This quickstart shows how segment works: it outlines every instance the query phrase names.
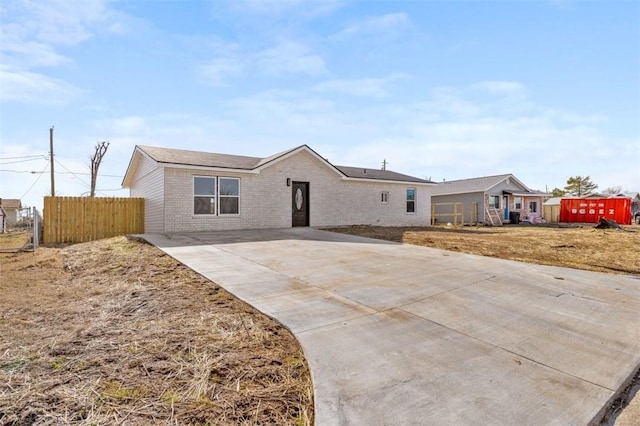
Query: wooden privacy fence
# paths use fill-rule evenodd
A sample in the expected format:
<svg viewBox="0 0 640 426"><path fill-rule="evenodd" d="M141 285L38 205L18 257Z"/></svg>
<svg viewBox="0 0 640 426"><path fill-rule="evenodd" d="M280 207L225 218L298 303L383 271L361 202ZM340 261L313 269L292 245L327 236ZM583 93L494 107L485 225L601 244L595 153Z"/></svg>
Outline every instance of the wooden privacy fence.
<svg viewBox="0 0 640 426"><path fill-rule="evenodd" d="M45 197L44 202L43 220L44 242L49 243L83 242L127 234L144 233L144 198L136 198Z"/></svg>

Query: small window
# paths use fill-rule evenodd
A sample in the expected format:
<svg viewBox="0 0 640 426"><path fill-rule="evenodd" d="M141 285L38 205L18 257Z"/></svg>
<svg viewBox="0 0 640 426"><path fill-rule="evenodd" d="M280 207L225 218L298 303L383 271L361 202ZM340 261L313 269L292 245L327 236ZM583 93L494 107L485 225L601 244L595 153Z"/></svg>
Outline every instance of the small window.
<svg viewBox="0 0 640 426"><path fill-rule="evenodd" d="M415 188L407 188L406 193L406 212L409 213L415 213L415 204L416 192Z"/></svg>
<svg viewBox="0 0 640 426"><path fill-rule="evenodd" d="M514 206L515 210L521 210L522 208L522 197L520 196L515 196L514 199Z"/></svg>
<svg viewBox="0 0 640 426"><path fill-rule="evenodd" d="M389 192L384 191L382 192L381 193L381 204L388 204L389 194Z"/></svg>
<svg viewBox="0 0 640 426"><path fill-rule="evenodd" d="M489 195L489 208L499 209L500 207L500 196L496 195Z"/></svg>
<svg viewBox="0 0 640 426"><path fill-rule="evenodd" d="M537 213L537 201L530 201L529 204L529 212L532 213Z"/></svg>
<svg viewBox="0 0 640 426"><path fill-rule="evenodd" d="M204 214L211 215L216 213L216 177L194 177L194 214L200 215Z"/></svg>
<svg viewBox="0 0 640 426"><path fill-rule="evenodd" d="M235 214L239 214L239 179L235 178L220 178L219 179L219 215Z"/></svg>

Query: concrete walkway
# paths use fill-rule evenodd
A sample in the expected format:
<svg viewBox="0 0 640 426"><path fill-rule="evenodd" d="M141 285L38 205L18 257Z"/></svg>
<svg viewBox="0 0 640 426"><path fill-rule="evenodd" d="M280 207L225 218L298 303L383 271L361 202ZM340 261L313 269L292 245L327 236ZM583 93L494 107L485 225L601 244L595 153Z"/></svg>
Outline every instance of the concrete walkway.
<svg viewBox="0 0 640 426"><path fill-rule="evenodd" d="M181 262L287 326L300 341L310 366L315 389L316 425L585 425L600 417L606 405L640 365L640 280L636 278L521 263L349 236L305 228L301 229L222 232L174 235L143 235L145 239Z"/></svg>

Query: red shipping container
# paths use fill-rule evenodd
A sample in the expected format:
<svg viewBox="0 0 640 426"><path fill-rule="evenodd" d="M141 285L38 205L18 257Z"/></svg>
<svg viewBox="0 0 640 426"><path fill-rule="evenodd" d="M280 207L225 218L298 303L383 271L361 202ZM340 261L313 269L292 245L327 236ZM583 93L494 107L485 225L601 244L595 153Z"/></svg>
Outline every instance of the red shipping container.
<svg viewBox="0 0 640 426"><path fill-rule="evenodd" d="M612 198L573 198L561 199L560 212L560 222L597 223L601 217L614 220L619 224L631 225L631 199L623 197L614 197Z"/></svg>

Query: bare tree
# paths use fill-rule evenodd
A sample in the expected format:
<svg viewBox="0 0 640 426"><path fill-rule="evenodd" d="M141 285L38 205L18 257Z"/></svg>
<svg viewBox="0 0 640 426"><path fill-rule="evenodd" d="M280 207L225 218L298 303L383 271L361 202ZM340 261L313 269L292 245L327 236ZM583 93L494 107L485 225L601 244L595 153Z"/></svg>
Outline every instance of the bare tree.
<svg viewBox="0 0 640 426"><path fill-rule="evenodd" d="M623 192L623 187L620 185L614 185L616 186L609 187L604 190L603 193L613 195L615 195L619 194Z"/></svg>
<svg viewBox="0 0 640 426"><path fill-rule="evenodd" d="M91 161L91 184L90 197L95 197L95 191L98 172L101 162L107 150L110 143L106 141L96 143L94 154L90 157Z"/></svg>

